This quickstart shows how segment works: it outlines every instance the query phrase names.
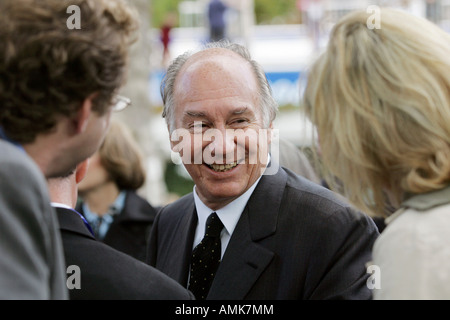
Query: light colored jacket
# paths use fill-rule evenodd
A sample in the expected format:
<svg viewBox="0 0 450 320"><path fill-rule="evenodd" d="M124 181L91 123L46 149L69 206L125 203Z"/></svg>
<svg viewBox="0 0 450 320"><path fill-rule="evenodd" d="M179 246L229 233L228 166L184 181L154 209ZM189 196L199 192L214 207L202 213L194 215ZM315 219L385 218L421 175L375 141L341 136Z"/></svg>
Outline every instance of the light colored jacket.
<svg viewBox="0 0 450 320"><path fill-rule="evenodd" d="M373 295L376 300L406 299L410 300L421 299L450 299L450 185L442 190L414 196L405 201L399 210L386 220L387 226L375 243L373 254L373 263L377 266L380 273L380 289L373 289Z"/></svg>

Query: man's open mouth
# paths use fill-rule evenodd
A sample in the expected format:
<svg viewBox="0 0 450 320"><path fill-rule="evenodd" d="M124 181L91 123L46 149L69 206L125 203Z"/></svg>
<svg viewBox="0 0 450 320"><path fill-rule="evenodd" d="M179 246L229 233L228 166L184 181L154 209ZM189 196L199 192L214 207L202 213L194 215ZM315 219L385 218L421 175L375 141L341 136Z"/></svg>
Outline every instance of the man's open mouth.
<svg viewBox="0 0 450 320"><path fill-rule="evenodd" d="M235 163L227 164L206 164L208 167L217 172L224 172L228 171L232 169L238 165L238 162L233 162Z"/></svg>

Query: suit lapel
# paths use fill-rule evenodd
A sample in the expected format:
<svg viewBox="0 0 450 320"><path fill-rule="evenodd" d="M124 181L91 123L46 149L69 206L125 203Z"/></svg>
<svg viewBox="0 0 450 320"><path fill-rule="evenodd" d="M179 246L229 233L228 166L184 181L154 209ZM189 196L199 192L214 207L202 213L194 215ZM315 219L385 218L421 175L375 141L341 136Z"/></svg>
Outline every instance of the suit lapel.
<svg viewBox="0 0 450 320"><path fill-rule="evenodd" d="M257 241L275 233L276 229L279 211L286 185L287 179L287 173L280 167L275 175L264 175L255 189L247 205L249 212L249 217L251 237L253 241Z"/></svg>
<svg viewBox="0 0 450 320"><path fill-rule="evenodd" d="M245 296L256 280L272 259L274 254L270 251L259 245L253 242L250 236L250 225L248 211L249 210L245 209L234 231L229 243L210 290L208 299L215 300L219 299L230 300L242 300Z"/></svg>
<svg viewBox="0 0 450 320"><path fill-rule="evenodd" d="M243 212L231 238L209 293L208 299L216 299L239 300L244 299L261 274L267 267L274 257L274 252L257 242L272 235L276 232L279 208L287 179L286 173L281 168L276 175L262 177Z"/></svg>
<svg viewBox="0 0 450 320"><path fill-rule="evenodd" d="M186 287L188 278L190 261L192 250L192 245L194 238L196 225L198 221L193 198L192 196L185 204L182 208L177 208L177 212L181 213L181 217L177 219L177 223L173 228L170 233L159 249L158 260L156 267L166 273L181 284Z"/></svg>

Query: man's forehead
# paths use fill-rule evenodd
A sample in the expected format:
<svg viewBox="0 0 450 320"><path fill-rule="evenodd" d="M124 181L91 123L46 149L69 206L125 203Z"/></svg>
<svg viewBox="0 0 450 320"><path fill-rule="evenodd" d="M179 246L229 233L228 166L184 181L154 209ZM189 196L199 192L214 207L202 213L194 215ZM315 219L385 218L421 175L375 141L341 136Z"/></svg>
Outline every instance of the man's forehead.
<svg viewBox="0 0 450 320"><path fill-rule="evenodd" d="M229 49L223 48L209 48L196 53L195 53L189 58L187 62L191 61L193 62L199 60L204 60L209 59L213 60L218 58L222 59L223 58L239 59L243 61L245 61L246 60L237 53Z"/></svg>
<svg viewBox="0 0 450 320"><path fill-rule="evenodd" d="M196 54L188 59L178 74L175 83L175 92L177 96L181 98L193 99L208 93L208 91L216 91L219 96L233 95L238 88L245 88L251 92L258 92L256 78L250 65L245 59L236 53L230 50L221 48L211 48Z"/></svg>
<svg viewBox="0 0 450 320"><path fill-rule="evenodd" d="M211 48L194 54L186 61L179 74L181 75L185 72L192 72L202 70L208 70L208 68L220 68L225 70L232 69L239 66L241 68L248 63L245 59L238 54L228 49L222 48Z"/></svg>

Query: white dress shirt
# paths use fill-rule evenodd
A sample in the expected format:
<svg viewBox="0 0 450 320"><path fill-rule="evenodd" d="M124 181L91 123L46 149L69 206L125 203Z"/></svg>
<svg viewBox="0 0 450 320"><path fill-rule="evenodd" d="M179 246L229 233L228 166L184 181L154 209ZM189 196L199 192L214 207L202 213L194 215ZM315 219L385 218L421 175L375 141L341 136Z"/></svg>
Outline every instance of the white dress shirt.
<svg viewBox="0 0 450 320"><path fill-rule="evenodd" d="M218 210L213 210L209 208L202 202L197 194L195 185L193 192L198 219L198 222L195 233L193 248L203 239L205 231L205 226L207 218L212 212L216 212L223 224L224 228L221 233L221 258L222 258L237 223L249 199L261 178L261 176L245 193L224 207Z"/></svg>

